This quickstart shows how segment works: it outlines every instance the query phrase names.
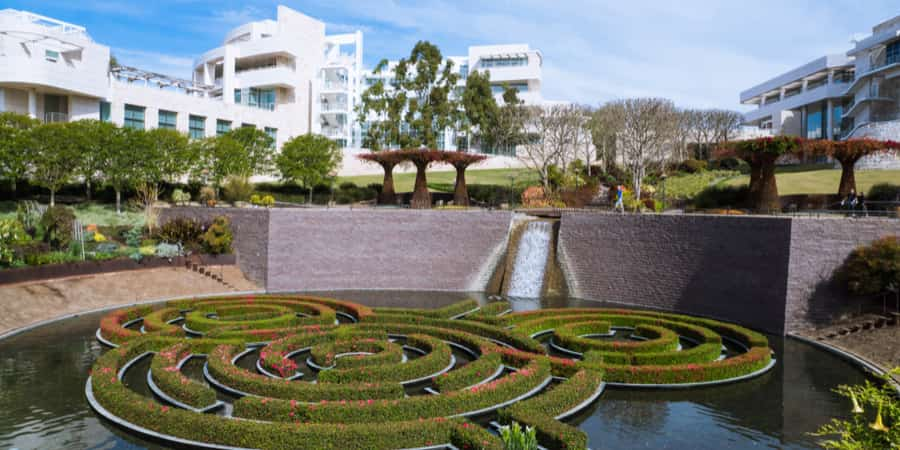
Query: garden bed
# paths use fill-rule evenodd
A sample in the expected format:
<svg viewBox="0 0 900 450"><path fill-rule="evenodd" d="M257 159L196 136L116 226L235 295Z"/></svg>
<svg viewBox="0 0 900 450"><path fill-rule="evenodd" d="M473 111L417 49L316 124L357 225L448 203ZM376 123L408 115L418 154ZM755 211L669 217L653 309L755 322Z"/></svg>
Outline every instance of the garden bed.
<svg viewBox="0 0 900 450"><path fill-rule="evenodd" d="M99 261L84 261L69 263L6 269L0 270L0 285L77 276L166 267L184 267L189 260L196 261L188 257L160 258L146 257L138 261L124 257L115 259ZM199 261L201 265L233 265L237 262L234 253L225 255L199 255Z"/></svg>

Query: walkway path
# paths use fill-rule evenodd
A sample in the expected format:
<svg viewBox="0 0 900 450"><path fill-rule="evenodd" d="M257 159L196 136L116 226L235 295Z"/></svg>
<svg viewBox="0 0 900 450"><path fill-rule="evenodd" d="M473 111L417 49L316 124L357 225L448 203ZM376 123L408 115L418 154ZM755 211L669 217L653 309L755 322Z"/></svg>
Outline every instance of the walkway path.
<svg viewBox="0 0 900 450"><path fill-rule="evenodd" d="M78 312L160 298L169 297L253 290L261 289L252 282L247 280L236 266L209 267L215 273L221 272L225 281L235 287L230 289L208 277L184 268L164 268L122 272L18 284L0 287L0 334L35 323Z"/></svg>

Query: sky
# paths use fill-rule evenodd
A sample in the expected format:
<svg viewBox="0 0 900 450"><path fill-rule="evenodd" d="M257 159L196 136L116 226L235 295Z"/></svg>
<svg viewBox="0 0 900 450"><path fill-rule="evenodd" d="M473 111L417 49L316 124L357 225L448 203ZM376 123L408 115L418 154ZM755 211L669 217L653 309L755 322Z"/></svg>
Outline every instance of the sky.
<svg viewBox="0 0 900 450"><path fill-rule="evenodd" d="M445 55L466 55L468 45L526 43L542 52L544 59L542 92L545 99L596 105L619 98L652 96L672 99L680 107L749 109L739 104L739 92L826 54L847 52L851 39L868 35L873 25L900 14L897 0L414 0L242 0L154 0L134 1L72 0L2 1L0 8L23 9L84 26L96 42L109 46L120 63L189 79L193 59L206 51L221 45L227 30L247 22L275 18L277 4L283 4L325 22L328 35L363 30L365 66L372 67L383 58L398 59L407 55L417 40L427 40L438 45Z"/></svg>

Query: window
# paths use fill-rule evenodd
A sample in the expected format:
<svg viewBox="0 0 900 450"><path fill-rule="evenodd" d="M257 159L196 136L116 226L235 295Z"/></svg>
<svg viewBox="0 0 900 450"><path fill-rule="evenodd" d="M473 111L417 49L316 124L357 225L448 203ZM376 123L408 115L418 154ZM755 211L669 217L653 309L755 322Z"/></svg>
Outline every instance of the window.
<svg viewBox="0 0 900 450"><path fill-rule="evenodd" d="M832 134L835 140L836 139L841 136L841 125L843 112L843 108L841 105L833 106L832 115Z"/></svg>
<svg viewBox="0 0 900 450"><path fill-rule="evenodd" d="M523 57L505 58L489 58L481 60L481 66L486 68L495 67L528 66L528 56L521 56Z"/></svg>
<svg viewBox="0 0 900 450"><path fill-rule="evenodd" d="M235 89L234 95L235 103L274 111L276 100L275 88L265 89L250 88L250 89L243 90Z"/></svg>
<svg viewBox="0 0 900 450"><path fill-rule="evenodd" d="M888 45L887 45L885 53L886 56L885 63L887 65L898 63L900 63L900 41L896 41Z"/></svg>
<svg viewBox="0 0 900 450"><path fill-rule="evenodd" d="M219 136L223 135L231 131L231 121L221 120L217 120L216 127L216 135Z"/></svg>
<svg viewBox="0 0 900 450"><path fill-rule="evenodd" d="M205 137L205 117L192 115L189 118L189 135L191 139L201 139Z"/></svg>
<svg viewBox="0 0 900 450"><path fill-rule="evenodd" d="M139 129L144 129L145 127L144 121L145 111L144 107L126 104L125 107L124 122L124 126L128 128Z"/></svg>
<svg viewBox="0 0 900 450"><path fill-rule="evenodd" d="M45 50L45 59L48 61L53 62L57 62L61 54L57 51L51 50Z"/></svg>
<svg viewBox="0 0 900 450"><path fill-rule="evenodd" d="M241 102L242 95L241 94L241 90L239 89L235 89L234 92L234 101L236 104L240 104Z"/></svg>
<svg viewBox="0 0 900 450"><path fill-rule="evenodd" d="M273 149L276 144L277 140L277 129L275 128L265 127L264 131L268 136L272 138L272 142Z"/></svg>
<svg viewBox="0 0 900 450"><path fill-rule="evenodd" d="M254 128L255 130L256 126L254 124L246 123L242 123L241 127L244 128Z"/></svg>
<svg viewBox="0 0 900 450"><path fill-rule="evenodd" d="M462 64L460 68L460 75L461 79L466 80L469 72L469 68L468 64Z"/></svg>
<svg viewBox="0 0 900 450"><path fill-rule="evenodd" d="M528 92L528 83L509 83L507 87L517 90L519 93ZM495 95L499 94L503 94L505 91L505 86L502 84L492 84L492 91Z"/></svg>
<svg viewBox="0 0 900 450"><path fill-rule="evenodd" d="M100 118L99 116L100 121L105 122L110 122L111 118L110 119L111 113L111 106L109 102L101 101L99 106L100 110L99 112Z"/></svg>
<svg viewBox="0 0 900 450"><path fill-rule="evenodd" d="M825 137L824 132L826 128L824 125L824 121L826 117L824 113L821 105L811 105L807 107L806 124L806 139L821 139Z"/></svg>
<svg viewBox="0 0 900 450"><path fill-rule="evenodd" d="M177 113L163 110L159 110L158 128L167 129L176 129L177 117Z"/></svg>

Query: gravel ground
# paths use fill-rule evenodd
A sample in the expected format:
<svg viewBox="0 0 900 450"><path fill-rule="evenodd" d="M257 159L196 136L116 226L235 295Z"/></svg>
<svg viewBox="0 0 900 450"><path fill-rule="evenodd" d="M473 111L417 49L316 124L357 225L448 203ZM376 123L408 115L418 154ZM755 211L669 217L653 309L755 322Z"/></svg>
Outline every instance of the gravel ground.
<svg viewBox="0 0 900 450"><path fill-rule="evenodd" d="M166 297L184 296L252 290L260 289L257 285L246 279L237 266L211 267L215 274L221 272L225 281L232 285L231 289L210 278L184 268L165 268L102 274L4 286L0 287L0 334L21 327L69 314L95 309Z"/></svg>

